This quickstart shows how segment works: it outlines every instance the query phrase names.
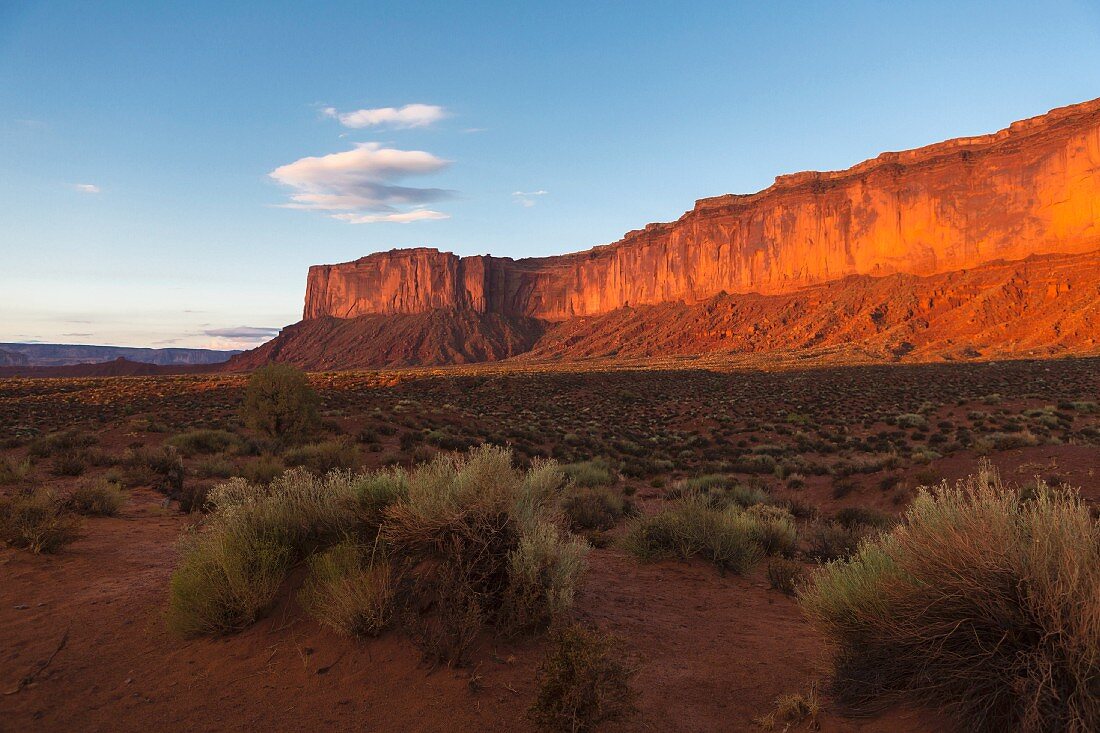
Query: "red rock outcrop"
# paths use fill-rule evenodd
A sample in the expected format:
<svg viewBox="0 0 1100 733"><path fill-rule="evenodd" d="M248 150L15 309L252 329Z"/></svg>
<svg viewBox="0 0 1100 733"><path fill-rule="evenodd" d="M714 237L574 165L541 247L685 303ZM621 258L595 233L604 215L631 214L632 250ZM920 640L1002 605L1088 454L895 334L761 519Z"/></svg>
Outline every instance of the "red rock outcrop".
<svg viewBox="0 0 1100 733"><path fill-rule="evenodd" d="M415 314L445 307L552 321L606 313L624 307L679 301L698 303L722 293L780 294L854 275L884 276L899 273L926 276L978 266L997 259L1018 260L1035 254L1082 253L1100 249L1100 99L1018 122L995 134L954 140L900 153L886 153L842 172L810 172L778 177L774 185L760 193L704 199L677 221L630 232L617 243L570 255L516 260L488 256L462 257L425 248L376 253L349 263L310 268L304 318L350 318L371 314Z"/></svg>

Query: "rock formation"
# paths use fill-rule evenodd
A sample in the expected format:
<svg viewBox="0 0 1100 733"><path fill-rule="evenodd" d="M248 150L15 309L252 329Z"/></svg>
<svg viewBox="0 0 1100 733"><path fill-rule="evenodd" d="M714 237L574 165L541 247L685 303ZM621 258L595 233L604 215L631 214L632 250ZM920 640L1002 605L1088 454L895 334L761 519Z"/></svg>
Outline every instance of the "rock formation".
<svg viewBox="0 0 1100 733"><path fill-rule="evenodd" d="M1100 99L1016 123L995 134L958 139L900 153L886 153L841 172L805 172L778 177L774 185L759 193L702 199L676 222L648 225L613 244L561 256L517 260L488 256L460 257L425 247L376 253L348 263L310 267L303 322L264 347L264 358L285 358L314 366L340 367L501 359L525 351L551 358L624 352L593 335L610 323L663 332L655 314L674 319L692 313L671 341L658 338L632 349L638 354L659 343L663 353L700 353L707 350L807 349L831 339L875 339L882 354L931 359L983 354L1095 352L1095 296L1100 280L1096 259L1043 259L1043 255L1083 256L1100 250ZM1043 317L1028 324L1017 317L1011 334L997 331L999 311L975 311L974 299L985 303L985 286L999 290L1005 308L1011 308L1011 289L1018 288L1024 313L1042 301ZM811 330L814 314L854 322L820 338L781 336L795 320ZM998 263L1028 260L1025 286L1008 277ZM338 334L344 357L321 358L323 334ZM909 339L899 332L884 338L882 317L901 330L916 329ZM254 352L233 360L241 366L262 358ZM935 333L920 335L920 324L936 322ZM742 330L755 328L768 335L750 339ZM987 273L945 277L969 269ZM711 329L711 336L692 328L692 323ZM725 327L715 321L714 312L724 313ZM1068 261L1090 269L1075 273ZM359 332L364 343L351 350Z"/></svg>
<svg viewBox="0 0 1100 733"><path fill-rule="evenodd" d="M778 177L772 187L753 195L729 195L701 200L675 223L651 224L613 244L563 256L515 260L488 256L464 257L423 248L373 254L350 263L310 267L303 318L348 318L368 314L414 313L448 307L557 321L580 315L599 315L623 306L677 301L698 302L722 292L776 294L852 275L935 274L972 267L998 259L1018 260L1033 254L1089 252L1100 248L1100 99L1016 123L996 134L955 140L901 153L886 153L842 172L810 172Z"/></svg>

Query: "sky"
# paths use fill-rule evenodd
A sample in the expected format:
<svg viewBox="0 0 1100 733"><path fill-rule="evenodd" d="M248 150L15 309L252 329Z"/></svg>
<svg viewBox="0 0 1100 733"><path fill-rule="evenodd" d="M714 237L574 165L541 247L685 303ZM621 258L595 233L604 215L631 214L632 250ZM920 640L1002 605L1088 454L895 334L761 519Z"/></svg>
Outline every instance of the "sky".
<svg viewBox="0 0 1100 733"><path fill-rule="evenodd" d="M543 256L604 245L649 222L675 220L701 197L759 191L784 172L843 169L877 154L1000 129L1012 121L1100 96L1100 1L994 2L501 2L27 2L0 0L0 341L226 348L253 347L300 318L308 265L346 261L395 247L430 246L464 255Z"/></svg>

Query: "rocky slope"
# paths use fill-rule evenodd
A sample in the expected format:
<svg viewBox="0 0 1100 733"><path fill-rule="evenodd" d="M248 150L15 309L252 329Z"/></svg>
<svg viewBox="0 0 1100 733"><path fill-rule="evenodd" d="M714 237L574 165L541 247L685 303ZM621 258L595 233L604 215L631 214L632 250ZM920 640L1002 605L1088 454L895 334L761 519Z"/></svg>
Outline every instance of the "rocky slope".
<svg viewBox="0 0 1100 733"><path fill-rule="evenodd" d="M600 316L580 317L555 326L523 359L558 360L599 357L653 358L669 355L785 353L834 361L932 361L982 358L1039 357L1100 352L1100 252L1083 255L1035 256L1019 262L990 263L979 268L925 277L898 274L881 278L856 276L782 295L721 295L693 305L680 302L620 309Z"/></svg>
<svg viewBox="0 0 1100 733"><path fill-rule="evenodd" d="M233 357L225 368L232 370L253 369L269 361L285 361L310 370L341 369L358 366L402 366L471 363L504 359L529 351L542 335L546 324L540 320L480 313L467 309L444 308L414 314L368 315L345 319L327 317L306 320L284 329L280 336L258 348Z"/></svg>
<svg viewBox="0 0 1100 733"><path fill-rule="evenodd" d="M514 260L490 256L462 257L425 248L376 253L349 263L310 267L303 321L260 349L233 359L231 369L280 358L314 368L450 363L502 359L529 351L527 358L794 350L864 348L876 358L932 359L1097 352L1096 296L1100 279L1095 252L1100 251L1100 99L1016 123L995 134L954 140L900 153L886 153L844 171L783 176L761 193L704 199L674 223L649 225L611 245L557 257Z"/></svg>

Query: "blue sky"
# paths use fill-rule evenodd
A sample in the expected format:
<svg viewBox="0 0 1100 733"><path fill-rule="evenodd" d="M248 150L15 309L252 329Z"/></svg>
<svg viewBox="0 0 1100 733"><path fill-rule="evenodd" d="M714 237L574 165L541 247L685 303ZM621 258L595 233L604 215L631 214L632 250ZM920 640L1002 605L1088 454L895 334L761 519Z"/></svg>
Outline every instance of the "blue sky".
<svg viewBox="0 0 1100 733"><path fill-rule="evenodd" d="M567 252L613 241L632 228L676 218L699 197L764 189L779 173L845 168L874 154L997 129L1055 107L1100 96L1100 3L818 2L429 3L13 2L0 2L0 340L156 346L248 346L300 317L307 265L351 260L374 251L411 246L519 257Z"/></svg>

